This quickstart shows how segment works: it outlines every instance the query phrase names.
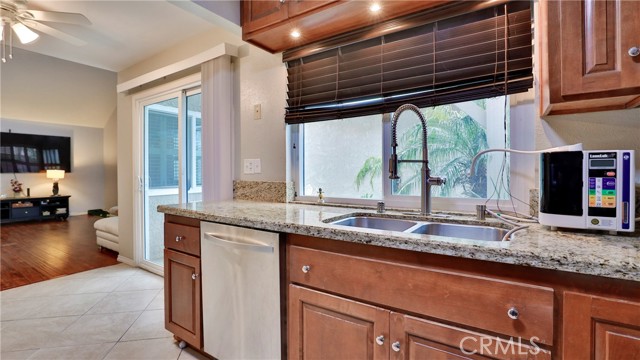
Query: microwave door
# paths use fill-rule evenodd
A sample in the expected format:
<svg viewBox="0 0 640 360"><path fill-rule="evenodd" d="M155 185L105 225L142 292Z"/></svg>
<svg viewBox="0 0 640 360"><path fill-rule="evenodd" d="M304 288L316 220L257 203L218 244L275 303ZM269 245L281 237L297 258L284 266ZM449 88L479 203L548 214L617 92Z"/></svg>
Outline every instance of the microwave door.
<svg viewBox="0 0 640 360"><path fill-rule="evenodd" d="M545 153L541 154L540 179L540 211L549 214L577 216L583 216L583 154L580 150L575 152L561 152Z"/></svg>

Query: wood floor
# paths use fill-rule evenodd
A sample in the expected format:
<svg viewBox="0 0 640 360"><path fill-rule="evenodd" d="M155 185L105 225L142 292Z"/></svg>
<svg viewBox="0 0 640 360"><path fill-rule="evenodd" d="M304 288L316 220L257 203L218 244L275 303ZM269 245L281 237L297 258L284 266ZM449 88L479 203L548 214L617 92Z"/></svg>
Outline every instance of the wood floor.
<svg viewBox="0 0 640 360"><path fill-rule="evenodd" d="M97 245L93 223L101 218L96 216L80 215L70 217L65 221L59 221L55 220L4 224L0 226L1 241L0 260L0 290L8 289L96 268L117 264L117 253L107 249L100 250Z"/></svg>

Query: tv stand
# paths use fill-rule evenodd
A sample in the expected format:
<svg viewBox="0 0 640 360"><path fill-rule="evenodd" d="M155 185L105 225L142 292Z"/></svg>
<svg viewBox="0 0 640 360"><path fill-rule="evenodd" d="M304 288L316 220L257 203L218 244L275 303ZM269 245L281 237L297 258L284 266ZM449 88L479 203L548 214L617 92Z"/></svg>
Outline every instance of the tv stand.
<svg viewBox="0 0 640 360"><path fill-rule="evenodd" d="M56 195L58 196L36 197L13 197L0 199L0 224L25 221L40 220L48 220L55 219L63 221L67 219L69 215L69 201L70 195Z"/></svg>

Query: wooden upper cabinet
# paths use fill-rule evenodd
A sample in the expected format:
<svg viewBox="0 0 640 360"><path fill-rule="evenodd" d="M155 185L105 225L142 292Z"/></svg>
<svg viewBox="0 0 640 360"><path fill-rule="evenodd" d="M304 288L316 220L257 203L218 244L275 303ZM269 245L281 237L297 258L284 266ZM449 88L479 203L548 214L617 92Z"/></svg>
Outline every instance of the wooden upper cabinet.
<svg viewBox="0 0 640 360"><path fill-rule="evenodd" d="M250 33L261 29L284 21L292 17L300 15L328 4L337 2L339 0L259 0L253 1L242 1L242 23L243 33Z"/></svg>
<svg viewBox="0 0 640 360"><path fill-rule="evenodd" d="M369 10L370 2L358 0L285 0L265 1L243 0L241 4L243 41L244 40L273 53L280 52L336 36L385 21L448 3L454 3L450 0L433 0L417 1L413 0L381 1L382 10L377 14L372 14ZM302 35L298 38L290 37L292 30L296 30Z"/></svg>
<svg viewBox="0 0 640 360"><path fill-rule="evenodd" d="M250 32L260 29L287 19L288 17L288 4L280 0L263 0L259 1L242 1L242 23L243 31Z"/></svg>
<svg viewBox="0 0 640 360"><path fill-rule="evenodd" d="M600 297L576 293L568 292L564 294L563 317L563 334L564 342L563 351L564 359L583 359L606 360L640 359L640 303Z"/></svg>
<svg viewBox="0 0 640 360"><path fill-rule="evenodd" d="M541 8L538 26L541 30L540 65L542 72L540 77L542 114L555 114L630 108L640 105L640 56L630 56L629 50L634 47L640 47L640 2L625 0L600 0L554 1L540 1Z"/></svg>
<svg viewBox="0 0 640 360"><path fill-rule="evenodd" d="M290 17L297 16L307 12L321 7L325 5L338 2L338 0L287 0L288 6L288 13Z"/></svg>

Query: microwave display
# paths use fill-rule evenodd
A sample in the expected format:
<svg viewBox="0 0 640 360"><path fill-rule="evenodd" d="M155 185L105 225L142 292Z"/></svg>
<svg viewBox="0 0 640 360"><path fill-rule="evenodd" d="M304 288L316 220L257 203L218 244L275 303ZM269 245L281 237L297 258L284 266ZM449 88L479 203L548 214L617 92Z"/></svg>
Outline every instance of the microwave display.
<svg viewBox="0 0 640 360"><path fill-rule="evenodd" d="M589 160L589 168L592 169L615 169L616 167L616 163L615 159L593 159Z"/></svg>

